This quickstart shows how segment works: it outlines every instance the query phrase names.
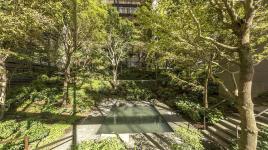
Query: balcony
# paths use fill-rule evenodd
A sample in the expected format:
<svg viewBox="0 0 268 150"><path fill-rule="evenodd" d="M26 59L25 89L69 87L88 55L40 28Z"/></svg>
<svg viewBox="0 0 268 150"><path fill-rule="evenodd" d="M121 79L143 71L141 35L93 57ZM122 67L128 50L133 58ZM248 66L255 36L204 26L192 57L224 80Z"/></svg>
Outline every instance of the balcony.
<svg viewBox="0 0 268 150"><path fill-rule="evenodd" d="M108 4L119 5L132 5L133 7L133 5L137 6L141 4L143 1L144 0L104 0L104 2Z"/></svg>
<svg viewBox="0 0 268 150"><path fill-rule="evenodd" d="M126 17L130 17L133 16L133 15L137 9L137 7L138 7L145 1L143 0L104 0L105 3L110 4L117 8L118 12L119 12L120 16Z"/></svg>

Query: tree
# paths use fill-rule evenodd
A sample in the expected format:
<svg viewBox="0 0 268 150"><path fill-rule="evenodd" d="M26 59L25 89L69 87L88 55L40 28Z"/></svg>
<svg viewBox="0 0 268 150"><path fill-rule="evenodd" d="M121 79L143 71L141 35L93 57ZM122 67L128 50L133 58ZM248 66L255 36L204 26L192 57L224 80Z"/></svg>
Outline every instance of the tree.
<svg viewBox="0 0 268 150"><path fill-rule="evenodd" d="M72 57L76 49L74 47L74 39L76 36L74 31L76 31L77 30L74 22L73 21L76 15L74 15L74 6L73 1L62 1L61 5L62 9L62 10L59 15L61 20L59 30L61 37L62 48L63 52L62 57L62 61L64 77L63 86L63 100L62 98L63 105L67 105L69 102L69 85L70 81L71 67Z"/></svg>
<svg viewBox="0 0 268 150"><path fill-rule="evenodd" d="M267 36L265 36L267 23L267 2L248 0L243 1L221 0L212 0L207 2L201 1L180 1L164 0L159 3L157 8L153 11L149 9L142 10L144 14L141 13L144 24L151 29L153 29L153 33L157 35L157 40L151 41L155 45L154 49L164 52L164 54L168 54L169 58L179 58L180 55L185 56L181 60L194 59L203 63L213 64L219 70L230 72L234 81L234 85L239 90L233 90L228 87L211 73L210 77L222 86L232 99L236 101L241 118L241 128L240 149L256 149L257 135L258 131L256 125L254 114L253 104L251 96L251 89L254 72L254 65L267 57ZM239 81L237 82L234 77L234 72L229 70L225 64L239 67ZM216 54L215 59L210 59L211 52ZM206 91L204 94L204 101L206 98ZM206 81L205 88L207 83Z"/></svg>
<svg viewBox="0 0 268 150"><path fill-rule="evenodd" d="M0 105L1 109L0 120L2 120L4 116L5 108L6 93L7 87L7 72L5 64L5 61L8 55L0 54Z"/></svg>
<svg viewBox="0 0 268 150"><path fill-rule="evenodd" d="M77 17L78 21L77 20L78 26L78 47L77 51L74 55L73 57L73 61L76 65L78 70L82 73L87 73L91 71L89 67L93 65L94 60L99 58L95 50L99 48L101 42L104 41L105 29L105 23L104 23L107 17L107 6L104 4L97 0L86 0L77 4L79 4L80 11Z"/></svg>
<svg viewBox="0 0 268 150"><path fill-rule="evenodd" d="M204 49L208 50L208 48L201 49L199 45L205 45L204 42L197 41L197 40L191 37L192 32L188 29L192 28L188 25L187 26L183 24L184 19L178 19L182 15L178 11L180 10L179 6L175 7L174 2L166 0L168 1L159 1L157 7L152 8L151 3L149 3L138 10L137 15L137 21L139 33L139 39L144 42L147 52L147 60L152 59L154 60L153 63L159 66L165 66L168 61L173 71L178 70L181 72L175 74L176 78L180 80L179 82L194 88L190 88L194 91L202 91L201 85L204 84L197 81L198 76L200 76L204 69L204 61L209 59L204 54ZM171 70L168 74L174 77ZM158 57L156 60L156 56Z"/></svg>
<svg viewBox="0 0 268 150"><path fill-rule="evenodd" d="M43 41L40 37L42 36L44 32L47 32L53 28L53 23L51 20L51 18L45 15L37 9L25 1L19 3L16 1L6 0L8 1L0 1L0 6L1 10L0 15L0 72L0 98L1 112L0 119L2 119L4 115L4 110L6 103L6 95L8 76L8 72L5 66L6 59L12 56L18 59L25 59L32 60L36 58L34 54L39 53L39 55L43 45L42 46ZM35 4L39 2L35 2Z"/></svg>
<svg viewBox="0 0 268 150"><path fill-rule="evenodd" d="M223 1L212 0L211 4L221 15L222 19L222 23L228 25L229 29L231 29L234 36L233 38L235 41L234 46L226 45L228 44L221 43L214 39L210 37L203 35L201 27L199 22L192 11L190 11L191 14L198 27L198 34L201 39L208 41L217 46L221 48L222 51L231 51L231 53L237 53L239 59L238 63L239 69L239 74L238 95L230 93L238 102L238 109L240 114L241 122L241 132L239 148L242 150L251 150L256 149L257 145L257 141L258 131L256 124L254 112L254 106L251 95L252 82L254 74L254 61L253 56L255 52L253 46L251 39L252 39L252 35L251 35L254 31L254 19L256 15L257 11L267 8L267 4L263 1L246 0L241 2L235 1L221 0ZM267 18L262 18L267 22ZM260 13L264 13L264 11Z"/></svg>
<svg viewBox="0 0 268 150"><path fill-rule="evenodd" d="M64 75L63 98L63 103L65 104L69 103L68 97L69 93L68 92L70 80L70 75L74 67L76 71L83 70L90 62L92 50L102 39L103 35L104 23L104 19L106 15L107 10L106 6L97 0L83 0L81 1L77 1L77 5L76 14L78 15L74 15L73 1L62 1L61 6L62 10L57 13L59 17L58 20L59 20L58 31L61 36L61 46L59 50L61 53L61 59L59 59L59 63L63 71ZM75 16L77 16L75 20Z"/></svg>
<svg viewBox="0 0 268 150"><path fill-rule="evenodd" d="M102 50L101 48L100 53L105 57L106 61L108 61L112 69L112 82L111 82L114 89L116 89L118 85L118 80L117 82L118 74L118 67L120 63L125 57L128 51L132 37L132 32L133 28L131 22L125 19L120 18L118 13L114 8L110 8L109 10L108 8L108 14L107 19L105 23L105 34L106 32L105 39Z"/></svg>

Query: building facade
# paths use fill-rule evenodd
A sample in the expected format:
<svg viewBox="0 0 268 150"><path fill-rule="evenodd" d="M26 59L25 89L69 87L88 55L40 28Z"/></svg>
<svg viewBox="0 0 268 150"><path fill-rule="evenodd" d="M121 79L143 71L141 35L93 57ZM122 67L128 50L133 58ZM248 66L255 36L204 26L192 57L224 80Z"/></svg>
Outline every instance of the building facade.
<svg viewBox="0 0 268 150"><path fill-rule="evenodd" d="M268 60L263 60L263 61L258 64L259 65L254 66L254 76L252 86L252 96L253 98L257 97L261 94L265 92L268 92ZM229 89L234 90L234 83L232 77L233 76L229 74L231 73L224 72L218 76L225 84ZM219 89L219 94L223 96L225 96L227 95L223 88L221 86ZM239 70L237 67L237 71L235 75L235 78L237 82L238 85L239 83Z"/></svg>
<svg viewBox="0 0 268 150"><path fill-rule="evenodd" d="M145 0L105 0L105 3L110 4L117 8L118 12L119 12L120 16L125 17L132 17L135 12L139 6L143 3L144 3Z"/></svg>

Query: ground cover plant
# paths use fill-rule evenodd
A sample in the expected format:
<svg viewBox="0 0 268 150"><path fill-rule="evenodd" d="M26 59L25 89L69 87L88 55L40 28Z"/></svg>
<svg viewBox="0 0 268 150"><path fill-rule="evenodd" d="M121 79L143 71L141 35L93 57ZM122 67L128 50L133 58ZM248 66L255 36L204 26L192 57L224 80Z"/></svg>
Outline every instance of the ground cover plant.
<svg viewBox="0 0 268 150"><path fill-rule="evenodd" d="M180 126L182 127L177 128L175 132L177 136L181 138L183 143L174 145L172 146L174 150L203 150L205 149L202 143L203 137L202 133L199 130L195 129L189 129L189 126L188 128L186 124L185 126Z"/></svg>
<svg viewBox="0 0 268 150"><path fill-rule="evenodd" d="M78 150L126 150L126 149L123 143L117 138L110 138L106 139L98 141L87 141L83 142L76 147L75 149Z"/></svg>
<svg viewBox="0 0 268 150"><path fill-rule="evenodd" d="M29 84L25 86L19 87L11 93L9 99L7 100L10 104L11 110L7 114L4 120L0 122L1 135L0 138L1 141L6 141L5 144L0 144L1 149L13 149L15 150L24 149L23 141L25 136L28 136L30 145L33 149L50 143L55 141L62 137L71 127L74 122L80 120L84 117L82 113L87 113L94 104L93 103L94 100L90 97L85 97L89 94L86 92L90 89L94 89L91 91L97 91L99 86L87 87L85 83L81 88L78 88L77 93L78 105L77 103L78 112L77 116L72 116L72 107L68 106L63 108L60 104L61 100L61 91L60 87L61 83L60 77L49 77L46 75L40 75L36 80ZM86 99L89 101L84 101Z"/></svg>
<svg viewBox="0 0 268 150"><path fill-rule="evenodd" d="M267 135L258 130L254 107L256 102L252 99L257 89L252 89L252 85L259 84L263 90L268 90L265 85L267 79L258 78L260 72L264 73L266 69L257 68L268 60L268 5L267 0L197 0L193 1L185 0L148 0L140 2L129 0L120 1L79 0L0 0L0 129L5 131L0 135L1 149L23 149L22 137L30 135L30 143L33 148L50 142L61 137L72 124L85 118L93 107L106 100L147 101L152 102L156 99L169 105L194 124L200 124L204 120L203 126L216 123L230 113L239 112L241 133L237 143L240 150L255 150L260 146L265 148ZM176 132L185 142L176 148L195 149L203 149L198 131L193 131L192 136L184 127ZM86 142L85 145L91 145L97 149L101 147L121 149L120 144L113 139L104 141ZM214 108L222 99L229 100ZM260 97L261 101L268 95L264 92ZM82 143L81 148L85 148Z"/></svg>

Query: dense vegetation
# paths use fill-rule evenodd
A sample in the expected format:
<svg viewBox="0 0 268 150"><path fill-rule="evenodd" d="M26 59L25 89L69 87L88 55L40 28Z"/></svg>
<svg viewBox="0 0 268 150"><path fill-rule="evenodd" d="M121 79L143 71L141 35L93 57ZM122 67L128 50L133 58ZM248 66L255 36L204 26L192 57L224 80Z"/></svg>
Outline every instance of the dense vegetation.
<svg viewBox="0 0 268 150"><path fill-rule="evenodd" d="M82 143L78 145L76 149L79 150L112 150L110 149L117 150L124 150L126 149L124 145L119 139L115 138L109 138L111 139L107 139L99 141L88 141L82 142Z"/></svg>
<svg viewBox="0 0 268 150"><path fill-rule="evenodd" d="M235 140L234 146L242 150L253 150L267 147L267 129L263 129L259 136L254 115L254 107L251 94L252 82L254 75L254 66L267 58L268 50L268 3L264 0L257 1L253 0L235 1L231 0L211 0L207 1L169 0L154 1L148 0L136 11L133 18L127 18L121 17L118 11L111 5L105 4L98 0L0 0L0 127L0 149L24 149L23 138L28 135L31 147L35 148L52 142L60 138L70 129L72 124L83 119L91 109L103 100L112 99L118 99L130 101L147 101L160 100L175 109L198 128L204 129L207 123L214 124L225 117L226 112L235 111L240 113L241 119L241 137L239 142ZM173 145L175 149L204 149L199 131L188 131L187 127L182 127L175 132L185 142L181 145ZM77 146L77 150L89 147L93 149L126 149L118 139L109 139L102 141L88 141ZM229 75L232 79L233 88L229 87L217 76L222 73ZM219 87L225 91L227 101L216 107L210 108L224 99L218 95Z"/></svg>

